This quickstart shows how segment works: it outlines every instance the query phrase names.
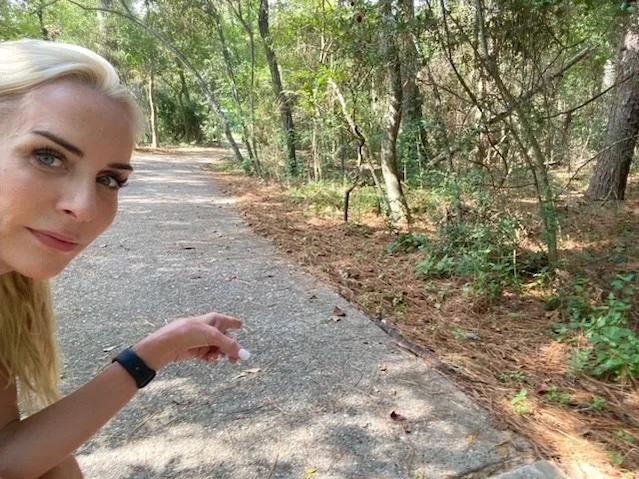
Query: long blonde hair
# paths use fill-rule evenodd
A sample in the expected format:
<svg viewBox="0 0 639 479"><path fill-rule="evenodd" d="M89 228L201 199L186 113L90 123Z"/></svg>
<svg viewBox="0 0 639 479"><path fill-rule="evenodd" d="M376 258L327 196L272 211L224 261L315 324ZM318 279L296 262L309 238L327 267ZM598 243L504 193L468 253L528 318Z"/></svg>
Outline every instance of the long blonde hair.
<svg viewBox="0 0 639 479"><path fill-rule="evenodd" d="M0 366L8 374L9 384L17 383L22 403L30 410L42 407L59 399L60 358L49 282L32 279L16 272L0 275ZM14 109L24 95L37 86L61 79L74 79L93 88L125 106L133 122L136 135L143 130L144 120L139 108L127 88L120 82L117 72L107 61L92 51L79 46L36 40L25 39L11 42L0 42L0 116L5 121L10 121L9 113Z"/></svg>
<svg viewBox="0 0 639 479"><path fill-rule="evenodd" d="M0 364L9 375L9 385L17 379L21 398L27 410L32 411L56 401L59 397L58 387L61 361L56 338L56 328L53 311L49 281L37 281L15 272L11 272L0 276Z"/></svg>

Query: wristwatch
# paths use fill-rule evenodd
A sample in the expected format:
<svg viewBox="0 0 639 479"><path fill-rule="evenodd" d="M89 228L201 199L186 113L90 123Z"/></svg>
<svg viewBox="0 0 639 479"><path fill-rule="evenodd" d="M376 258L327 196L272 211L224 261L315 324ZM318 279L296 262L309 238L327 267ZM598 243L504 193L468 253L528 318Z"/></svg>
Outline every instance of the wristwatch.
<svg viewBox="0 0 639 479"><path fill-rule="evenodd" d="M156 375L156 371L147 366L145 362L129 347L118 354L111 362L117 362L132 376L136 383L138 388L144 388Z"/></svg>

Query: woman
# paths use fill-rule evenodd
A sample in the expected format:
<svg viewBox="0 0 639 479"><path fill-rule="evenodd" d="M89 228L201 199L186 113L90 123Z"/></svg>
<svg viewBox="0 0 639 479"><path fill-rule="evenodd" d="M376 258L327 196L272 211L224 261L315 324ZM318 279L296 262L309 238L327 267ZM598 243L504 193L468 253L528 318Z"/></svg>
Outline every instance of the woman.
<svg viewBox="0 0 639 479"><path fill-rule="evenodd" d="M76 46L33 40L0 43L0 478L78 478L83 476L72 453L93 435L166 365L172 362L199 359L212 362L226 356L234 364L248 355L227 332L243 326L239 319L215 313L176 320L121 353L111 365L85 386L62 399L58 397L59 362L48 279L60 273L69 262L110 226L116 214L119 189L125 185L132 171L130 160L136 135L141 131L141 115L133 99L121 84L113 67L93 52ZM22 403L41 410L21 420L18 395Z"/></svg>

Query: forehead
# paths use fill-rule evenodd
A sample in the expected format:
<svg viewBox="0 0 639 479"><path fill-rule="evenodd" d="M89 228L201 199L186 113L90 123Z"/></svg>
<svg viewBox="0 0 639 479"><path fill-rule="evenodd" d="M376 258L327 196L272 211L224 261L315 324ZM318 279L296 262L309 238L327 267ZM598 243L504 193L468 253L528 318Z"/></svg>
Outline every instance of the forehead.
<svg viewBox="0 0 639 479"><path fill-rule="evenodd" d="M133 146L133 122L125 106L91 87L72 80L63 80L39 86L27 93L23 98L16 114L14 125L19 133L27 133L36 130L43 130L51 132L80 147L87 150L99 149L118 150L120 155L129 149L129 156Z"/></svg>

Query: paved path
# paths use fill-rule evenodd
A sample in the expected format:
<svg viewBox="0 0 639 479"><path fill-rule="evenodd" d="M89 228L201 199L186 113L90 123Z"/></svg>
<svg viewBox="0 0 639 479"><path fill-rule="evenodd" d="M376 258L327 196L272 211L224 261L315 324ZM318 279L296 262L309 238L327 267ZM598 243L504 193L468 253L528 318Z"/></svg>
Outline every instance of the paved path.
<svg viewBox="0 0 639 479"><path fill-rule="evenodd" d="M59 277L55 287L61 339L66 353L64 387L66 392L83 384L108 362L111 354L131 344L172 318L215 310L243 317L248 326L238 337L253 357L240 366L187 363L168 367L89 443L77 452L88 478L233 478L318 478L415 479L484 477L516 467L528 453L526 444L511 434L494 430L489 416L440 375L397 347L382 331L345 300L280 256L268 241L253 234L202 166L221 154L208 152L157 155L139 154L135 162L137 170L131 186L123 190L120 214L115 225ZM335 305L348 313L339 323L330 320ZM393 411L407 419L401 421L390 419Z"/></svg>

